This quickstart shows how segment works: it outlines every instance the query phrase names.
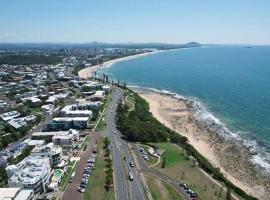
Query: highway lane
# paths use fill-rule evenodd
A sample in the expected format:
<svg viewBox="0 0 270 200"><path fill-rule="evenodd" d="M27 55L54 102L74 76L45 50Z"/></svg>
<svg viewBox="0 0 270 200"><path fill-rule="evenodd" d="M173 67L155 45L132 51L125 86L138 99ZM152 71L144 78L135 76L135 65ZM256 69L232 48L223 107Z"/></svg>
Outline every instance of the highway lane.
<svg viewBox="0 0 270 200"><path fill-rule="evenodd" d="M129 152L129 150L126 141L125 141L121 138L121 134L116 128L116 124L115 120L116 116L116 109L118 101L122 98L123 94L122 90L118 88L116 88L113 94L111 102L105 114L106 115L105 117L107 125L107 131L106 131L112 143L112 147L115 149L118 149L118 157L119 155L122 163L123 165L124 163L125 182L128 182L127 187L129 193L128 198L134 200L142 200L146 199L143 186L141 182L140 181L136 168L129 165L130 161L132 161L132 158ZM133 181L126 180L127 174L128 172L132 172L134 177ZM125 160L122 158L126 158Z"/></svg>
<svg viewBox="0 0 270 200"><path fill-rule="evenodd" d="M111 146L110 144L110 149L112 153L113 167L114 172L115 176L115 180L114 181L116 185L115 184L116 192L116 196L118 200L128 200L130 199L129 184L127 178L126 172L122 163L121 153L119 149L117 147L117 142L114 137L110 118L111 118L110 114L115 106L116 103L120 100L121 96L118 92L113 92L112 97L112 99L108 106L108 107L105 113L105 119L106 125L105 134L110 140Z"/></svg>

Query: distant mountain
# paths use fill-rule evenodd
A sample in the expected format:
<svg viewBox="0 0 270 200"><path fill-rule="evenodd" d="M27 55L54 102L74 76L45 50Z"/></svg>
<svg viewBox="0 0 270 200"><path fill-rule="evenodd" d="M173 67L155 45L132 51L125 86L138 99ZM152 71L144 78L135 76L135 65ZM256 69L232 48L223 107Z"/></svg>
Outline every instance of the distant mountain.
<svg viewBox="0 0 270 200"><path fill-rule="evenodd" d="M110 43L98 42L94 41L96 42L86 43L35 43L0 43L0 49L20 49L35 48L33 49L40 48L88 48L92 47L111 48L146 48L165 49L183 48L192 47L200 47L201 45L202 44L196 42L192 42L184 44L177 44L157 43Z"/></svg>
<svg viewBox="0 0 270 200"><path fill-rule="evenodd" d="M201 47L202 45L200 43L196 42L190 42L186 44L185 45L185 46L190 47Z"/></svg>

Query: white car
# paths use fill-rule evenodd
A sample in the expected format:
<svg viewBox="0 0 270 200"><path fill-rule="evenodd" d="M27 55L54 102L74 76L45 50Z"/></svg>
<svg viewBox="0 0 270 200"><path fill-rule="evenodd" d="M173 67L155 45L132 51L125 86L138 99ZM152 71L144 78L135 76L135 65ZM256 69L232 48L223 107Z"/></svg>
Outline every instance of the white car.
<svg viewBox="0 0 270 200"><path fill-rule="evenodd" d="M78 191L82 193L86 192L85 191L85 189L80 187L78 187Z"/></svg>
<svg viewBox="0 0 270 200"><path fill-rule="evenodd" d="M121 146L121 143L119 141L118 145Z"/></svg>

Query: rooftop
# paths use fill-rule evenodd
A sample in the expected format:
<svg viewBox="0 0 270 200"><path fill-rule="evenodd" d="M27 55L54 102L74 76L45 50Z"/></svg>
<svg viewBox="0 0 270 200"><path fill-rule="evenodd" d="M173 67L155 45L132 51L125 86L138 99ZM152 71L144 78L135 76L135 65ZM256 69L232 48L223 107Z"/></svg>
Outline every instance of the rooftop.
<svg viewBox="0 0 270 200"><path fill-rule="evenodd" d="M40 178L44 176L44 174L48 173L49 168L50 170L50 165L49 158L45 158L38 156L31 156L27 157L16 165L16 171L13 175L9 180L9 182L20 182L24 184L35 184ZM14 165L9 165L6 169L14 167Z"/></svg>
<svg viewBox="0 0 270 200"><path fill-rule="evenodd" d="M19 188L0 188L0 200L12 199L18 194L21 189Z"/></svg>
<svg viewBox="0 0 270 200"><path fill-rule="evenodd" d="M35 132L31 135L34 136L41 136L39 135L48 136L66 136L70 134L78 134L78 131L76 130L71 129L68 131L60 131L44 132Z"/></svg>

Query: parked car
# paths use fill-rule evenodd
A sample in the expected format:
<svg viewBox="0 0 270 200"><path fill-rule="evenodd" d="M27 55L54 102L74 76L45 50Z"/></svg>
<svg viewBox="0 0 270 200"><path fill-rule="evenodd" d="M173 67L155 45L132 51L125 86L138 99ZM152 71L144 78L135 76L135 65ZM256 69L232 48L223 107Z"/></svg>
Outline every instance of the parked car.
<svg viewBox="0 0 270 200"><path fill-rule="evenodd" d="M85 191L85 189L80 187L78 187L78 191L82 193L86 192Z"/></svg>

